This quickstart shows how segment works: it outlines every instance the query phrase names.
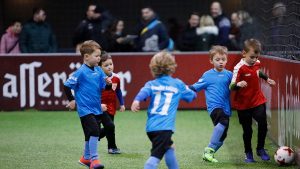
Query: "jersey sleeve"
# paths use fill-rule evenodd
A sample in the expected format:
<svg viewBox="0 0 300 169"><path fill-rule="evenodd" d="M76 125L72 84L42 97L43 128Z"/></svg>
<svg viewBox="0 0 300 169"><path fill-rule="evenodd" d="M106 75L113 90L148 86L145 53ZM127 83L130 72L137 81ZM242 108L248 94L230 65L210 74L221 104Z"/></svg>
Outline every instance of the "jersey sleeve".
<svg viewBox="0 0 300 169"><path fill-rule="evenodd" d="M205 73L197 82L190 86L190 88L197 92L198 92L203 89L205 89L208 85L208 83L205 77Z"/></svg>
<svg viewBox="0 0 300 169"><path fill-rule="evenodd" d="M193 101L196 97L197 96L195 92L188 87L188 86L183 83L181 89L182 92L181 99L187 102L189 102Z"/></svg>
<svg viewBox="0 0 300 169"><path fill-rule="evenodd" d="M100 87L101 89L105 89L106 85L106 80L107 76L100 67L99 69L100 69L99 73L100 71Z"/></svg>
<svg viewBox="0 0 300 169"><path fill-rule="evenodd" d="M68 81L65 81L64 85L72 89L74 89L78 83L80 76L81 72L80 74L80 71L77 71L73 73L67 80Z"/></svg>
<svg viewBox="0 0 300 169"><path fill-rule="evenodd" d="M148 83L147 82L143 88L141 88L141 89L137 95L134 100L141 101L143 101L147 99L151 94L151 86L149 82Z"/></svg>
<svg viewBox="0 0 300 169"><path fill-rule="evenodd" d="M235 84L240 81L240 67L239 66L237 67L238 66L234 67L233 73L232 76L231 84Z"/></svg>

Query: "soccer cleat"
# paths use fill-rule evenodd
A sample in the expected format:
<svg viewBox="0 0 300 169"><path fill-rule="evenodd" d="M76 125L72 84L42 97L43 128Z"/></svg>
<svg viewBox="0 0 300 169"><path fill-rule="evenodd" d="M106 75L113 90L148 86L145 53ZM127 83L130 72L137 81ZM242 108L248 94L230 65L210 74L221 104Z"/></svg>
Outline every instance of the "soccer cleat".
<svg viewBox="0 0 300 169"><path fill-rule="evenodd" d="M104 164L103 166L97 158L96 160L92 160L90 165L90 169L103 169L104 168Z"/></svg>
<svg viewBox="0 0 300 169"><path fill-rule="evenodd" d="M84 159L84 158L82 155L81 157L78 162L80 162L78 163L86 167L90 167L90 160Z"/></svg>
<svg viewBox="0 0 300 169"><path fill-rule="evenodd" d="M109 154L121 154L121 153L120 149L116 148L109 148L108 151Z"/></svg>
<svg viewBox="0 0 300 169"><path fill-rule="evenodd" d="M203 160L206 161L214 163L217 163L218 161L218 160L214 158L214 156L215 150L209 147L206 147L203 154Z"/></svg>
<svg viewBox="0 0 300 169"><path fill-rule="evenodd" d="M267 161L270 160L270 157L265 150L266 149L259 149L261 150L257 150L257 155L260 156L263 161Z"/></svg>
<svg viewBox="0 0 300 169"><path fill-rule="evenodd" d="M245 160L243 160L247 163L251 163L256 162L253 157L253 153L252 152L249 152L245 153Z"/></svg>

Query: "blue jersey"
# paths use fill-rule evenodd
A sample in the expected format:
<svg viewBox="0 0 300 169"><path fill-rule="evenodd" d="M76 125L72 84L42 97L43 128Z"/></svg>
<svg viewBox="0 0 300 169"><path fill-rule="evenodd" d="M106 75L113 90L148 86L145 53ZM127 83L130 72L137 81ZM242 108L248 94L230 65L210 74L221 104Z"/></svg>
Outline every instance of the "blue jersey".
<svg viewBox="0 0 300 169"><path fill-rule="evenodd" d="M232 72L229 71L225 69L221 72L219 72L214 69L209 69L211 70L206 71L200 79L196 83L192 85L192 89L193 88L198 92L203 89L204 89L205 93L207 109L210 115L215 108L222 108L225 113L229 116L231 116L230 97L230 92L229 87L232 77Z"/></svg>
<svg viewBox="0 0 300 169"><path fill-rule="evenodd" d="M147 82L143 88L140 91L134 100L142 101L149 97L151 98L147 113L148 117L146 127L146 132L165 130L170 130L175 131L175 122L176 114L180 99L190 102L196 98L196 93L188 88L181 80L173 78L170 76L165 75L159 77L154 80Z"/></svg>
<svg viewBox="0 0 300 169"><path fill-rule="evenodd" d="M75 97L77 108L78 113L80 117L84 116L91 113L97 115L102 114L101 105L101 93L106 84L105 79L106 76L100 67L96 66L93 70L86 65L84 63L80 68L71 75L64 84L66 86L74 90L75 94Z"/></svg>

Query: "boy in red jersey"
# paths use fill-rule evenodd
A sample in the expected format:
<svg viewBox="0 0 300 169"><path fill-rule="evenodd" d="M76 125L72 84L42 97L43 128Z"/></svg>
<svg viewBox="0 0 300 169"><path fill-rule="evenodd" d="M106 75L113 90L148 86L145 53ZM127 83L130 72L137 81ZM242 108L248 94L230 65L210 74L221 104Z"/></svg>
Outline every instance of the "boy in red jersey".
<svg viewBox="0 0 300 169"><path fill-rule="evenodd" d="M102 92L101 103L106 105L107 109L108 110L102 113L107 114L106 117L111 119L107 119L107 121L114 121L114 117L116 113L117 102L117 98L118 98L120 105L120 110L121 112L125 111L124 101L123 99L122 92L120 88L120 80L118 75L113 72L114 67L111 55L110 55L104 51L103 51L101 55L101 59L99 65L111 81L112 82L112 86L108 88L105 88ZM102 138L106 136L108 144L108 153L111 154L121 154L120 149L117 148L115 138L115 130L113 126L113 130L105 130L105 128L104 127L104 132L100 132L103 134L100 134L100 138Z"/></svg>
<svg viewBox="0 0 300 169"><path fill-rule="evenodd" d="M244 48L242 52L243 57L239 63L234 67L233 76L230 86L230 89L237 90L235 97L235 101L237 102L237 109L239 121L242 126L243 130L243 138L246 157L245 160L246 163L250 163L255 162L253 155L251 144L252 132L252 118L256 120L258 125L258 140L256 150L257 155L261 157L262 160L267 161L271 159L264 148L265 140L267 132L266 104L266 99L263 94L260 87L259 78L266 80L266 82L272 86L275 85L275 81L271 79L266 75L260 71L261 64L257 57L260 55L261 49L261 44L258 40L254 39L249 39L244 42Z"/></svg>

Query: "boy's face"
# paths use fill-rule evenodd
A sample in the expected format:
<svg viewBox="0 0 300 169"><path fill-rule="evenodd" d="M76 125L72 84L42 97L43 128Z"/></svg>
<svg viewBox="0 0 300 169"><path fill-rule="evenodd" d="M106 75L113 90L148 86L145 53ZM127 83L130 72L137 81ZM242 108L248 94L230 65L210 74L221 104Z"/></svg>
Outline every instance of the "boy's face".
<svg viewBox="0 0 300 169"><path fill-rule="evenodd" d="M225 68L227 61L227 55L224 54L222 55L218 53L214 56L213 55L213 59L209 61L212 63L210 64L213 64L215 69L220 72L221 71Z"/></svg>
<svg viewBox="0 0 300 169"><path fill-rule="evenodd" d="M249 65L251 66L255 64L258 59L259 53L255 53L253 48L249 48L251 49L247 52L245 51L242 52L243 58L244 56L244 61Z"/></svg>
<svg viewBox="0 0 300 169"><path fill-rule="evenodd" d="M111 75L111 74L113 71L114 67L112 59L107 59L104 63L103 61L101 67L105 74L107 75Z"/></svg>
<svg viewBox="0 0 300 169"><path fill-rule="evenodd" d="M95 67L93 66L98 66L98 62L99 64L101 57L100 59L101 50L99 49L95 49L93 53L91 54L85 54L84 57L85 62L88 66Z"/></svg>

